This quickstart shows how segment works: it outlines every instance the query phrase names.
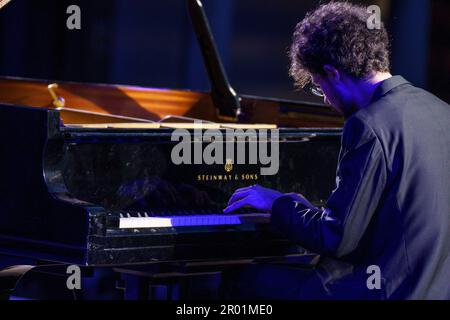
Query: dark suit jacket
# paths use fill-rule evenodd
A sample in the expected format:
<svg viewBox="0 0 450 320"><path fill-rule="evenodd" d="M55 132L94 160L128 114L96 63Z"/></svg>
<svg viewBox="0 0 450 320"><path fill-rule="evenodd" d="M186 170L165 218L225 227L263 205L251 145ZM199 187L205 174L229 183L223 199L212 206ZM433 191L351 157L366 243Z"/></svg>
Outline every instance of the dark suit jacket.
<svg viewBox="0 0 450 320"><path fill-rule="evenodd" d="M329 198L326 210L310 210L287 196L279 199L273 204L272 224L286 235L308 249L323 255L337 258L352 265L362 281L369 276L366 269L371 265L379 266L382 279L382 297L394 299L450 299L450 106L424 90L415 87L401 77L396 76L383 82L377 89L374 99L368 107L358 111L345 121L337 175L337 186Z"/></svg>

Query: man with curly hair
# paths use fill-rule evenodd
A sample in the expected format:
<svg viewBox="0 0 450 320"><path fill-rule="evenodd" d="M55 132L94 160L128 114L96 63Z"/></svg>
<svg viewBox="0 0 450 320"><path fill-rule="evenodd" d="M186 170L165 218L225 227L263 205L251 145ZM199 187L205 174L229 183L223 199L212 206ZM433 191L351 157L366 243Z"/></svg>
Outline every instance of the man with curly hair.
<svg viewBox="0 0 450 320"><path fill-rule="evenodd" d="M224 212L229 212L246 205L271 212L271 224L286 236L302 246L321 255L321 261L316 270L309 272L292 267L269 265L258 265L247 268L239 273L239 281L231 281L237 275L225 274L224 278L233 284L227 287L233 298L340 299L450 299L450 106L424 90L415 87L402 77L390 75L389 40L385 27L371 29L366 25L370 15L366 8L343 2L330 2L308 14L296 27L291 50L291 75L298 86L320 96L343 116L345 120L335 188L327 202L326 208L317 208L300 194L285 194L258 186L236 190Z"/></svg>

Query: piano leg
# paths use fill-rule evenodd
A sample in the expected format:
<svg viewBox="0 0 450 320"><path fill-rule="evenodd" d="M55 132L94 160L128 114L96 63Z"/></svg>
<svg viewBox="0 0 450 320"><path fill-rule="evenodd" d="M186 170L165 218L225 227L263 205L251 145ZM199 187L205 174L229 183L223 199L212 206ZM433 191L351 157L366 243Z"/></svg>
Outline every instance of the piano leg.
<svg viewBox="0 0 450 320"><path fill-rule="evenodd" d="M168 300L172 301L188 299L200 299L205 300L218 298L218 290L220 282L220 271L207 272L200 270L179 271L179 266L176 266L172 269L166 265L159 270L157 265L150 266L115 268L115 271L121 274L121 280L119 286L124 292L124 300Z"/></svg>
<svg viewBox="0 0 450 320"><path fill-rule="evenodd" d="M171 279L167 281L155 281L154 279L140 275L137 275L122 273L119 286L123 291L124 300L178 300L180 296L180 284Z"/></svg>
<svg viewBox="0 0 450 320"><path fill-rule="evenodd" d="M13 266L0 270L0 300L9 300L19 280L29 271L34 268L34 266L26 265L20 265L16 266Z"/></svg>
<svg viewBox="0 0 450 320"><path fill-rule="evenodd" d="M20 275L16 277L18 279L10 290L5 297L12 300L122 300L123 296L122 291L116 289L116 284L118 275L108 268L81 267L81 289L71 288L68 287L68 280L71 274L67 273L69 265L65 264L53 264L51 265L39 265L31 266ZM21 269L14 268L16 273ZM5 272L5 280L7 275Z"/></svg>

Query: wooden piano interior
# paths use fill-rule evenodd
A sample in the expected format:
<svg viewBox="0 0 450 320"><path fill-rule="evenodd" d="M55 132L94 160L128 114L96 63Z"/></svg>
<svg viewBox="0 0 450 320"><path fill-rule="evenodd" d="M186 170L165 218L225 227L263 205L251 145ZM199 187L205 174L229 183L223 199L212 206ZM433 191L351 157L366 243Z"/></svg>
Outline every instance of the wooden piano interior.
<svg viewBox="0 0 450 320"><path fill-rule="evenodd" d="M232 128L273 128L277 127L298 128L340 128L343 124L342 118L326 106L303 102L287 101L249 96L241 96L241 108L244 115L243 119L238 119L220 116L220 109L215 107L209 94L185 90L170 90L118 85L87 84L67 82L59 82L55 85L48 81L5 77L0 77L0 103L31 107L56 109L60 111L63 123L67 126L83 126L95 128L162 128L193 127L193 119L203 120L202 127L207 128L227 127Z"/></svg>

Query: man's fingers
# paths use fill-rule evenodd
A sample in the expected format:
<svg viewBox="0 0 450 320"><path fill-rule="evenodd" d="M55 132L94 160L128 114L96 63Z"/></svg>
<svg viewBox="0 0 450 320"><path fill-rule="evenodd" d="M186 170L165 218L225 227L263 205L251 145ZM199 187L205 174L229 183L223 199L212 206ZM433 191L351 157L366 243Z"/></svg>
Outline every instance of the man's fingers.
<svg viewBox="0 0 450 320"><path fill-rule="evenodd" d="M250 194L251 190L247 190L245 191L237 191L233 194L228 203L228 205L230 205L238 200L239 200L245 197Z"/></svg>
<svg viewBox="0 0 450 320"><path fill-rule="evenodd" d="M238 192L248 191L253 189L255 187L253 186L249 186L247 187L241 188L236 190L235 193Z"/></svg>
<svg viewBox="0 0 450 320"><path fill-rule="evenodd" d="M224 209L224 213L229 213L245 206L249 204L248 199L248 197L235 202Z"/></svg>

